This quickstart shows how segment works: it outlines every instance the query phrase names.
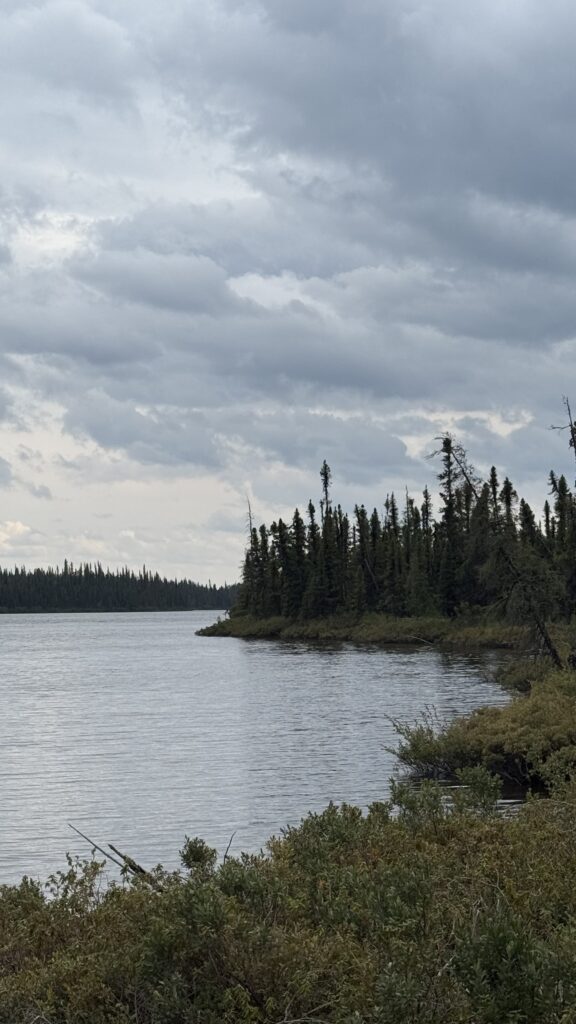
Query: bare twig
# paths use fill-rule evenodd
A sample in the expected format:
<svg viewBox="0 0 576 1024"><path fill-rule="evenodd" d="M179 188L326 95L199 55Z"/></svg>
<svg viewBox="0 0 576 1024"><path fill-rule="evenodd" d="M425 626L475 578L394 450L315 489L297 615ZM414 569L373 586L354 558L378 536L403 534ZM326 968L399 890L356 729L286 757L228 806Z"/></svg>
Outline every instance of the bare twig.
<svg viewBox="0 0 576 1024"><path fill-rule="evenodd" d="M112 844L108 843L109 848L118 856L113 856L107 850L100 846L89 837L70 823L67 823L69 827L92 846L93 849L98 850L105 858L118 866L122 871L126 870L130 871L133 875L144 878L150 885L160 891L162 888L155 878L149 872L130 857L124 854L120 851ZM119 861L117 857L121 858Z"/></svg>
<svg viewBox="0 0 576 1024"><path fill-rule="evenodd" d="M234 838L236 834L236 829L232 834L228 843L223 859L223 863L226 863L231 846Z"/></svg>
<svg viewBox="0 0 576 1024"><path fill-rule="evenodd" d="M98 850L105 858L110 860L122 869L125 865L114 857L113 857L105 850L74 826L70 823L67 825L82 838L90 844L92 848Z"/></svg>
<svg viewBox="0 0 576 1024"><path fill-rule="evenodd" d="M285 1015L277 1024L328 1024L328 1022L325 1018L321 1018L315 1015L320 1012L329 1008L334 1004L330 1003L324 1003L312 1009L306 1016L295 1018L289 1018Z"/></svg>

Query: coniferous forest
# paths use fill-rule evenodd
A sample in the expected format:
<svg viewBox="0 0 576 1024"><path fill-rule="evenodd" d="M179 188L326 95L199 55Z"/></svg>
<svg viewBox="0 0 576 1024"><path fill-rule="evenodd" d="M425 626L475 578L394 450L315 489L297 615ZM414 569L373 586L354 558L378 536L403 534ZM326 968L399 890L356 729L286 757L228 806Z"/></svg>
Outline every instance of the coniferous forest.
<svg viewBox="0 0 576 1024"><path fill-rule="evenodd" d="M168 580L144 567L137 573L125 568L113 572L99 564L83 564L76 566L65 561L63 568L26 570L26 568L0 569L0 613L12 612L141 611L217 610L229 608L235 599L238 587L234 585L217 586L210 583L205 585L186 580Z"/></svg>
<svg viewBox="0 0 576 1024"><path fill-rule="evenodd" d="M479 609L492 609L498 617L539 622L569 619L576 606L576 500L564 475L549 473L549 493L541 517L518 495L510 478L500 479L494 466L484 483L477 477L462 446L446 433L435 455L439 461L437 509L426 487L419 502L406 494L401 501L392 493L386 498L382 512L357 505L351 518L331 496L331 470L325 461L321 469L322 495L318 511L310 501L304 518L297 508L290 523L282 521L252 529L243 567L243 582L235 612L258 617L285 616L291 619L307 619L338 614L375 612L397 617L438 615L452 617Z"/></svg>

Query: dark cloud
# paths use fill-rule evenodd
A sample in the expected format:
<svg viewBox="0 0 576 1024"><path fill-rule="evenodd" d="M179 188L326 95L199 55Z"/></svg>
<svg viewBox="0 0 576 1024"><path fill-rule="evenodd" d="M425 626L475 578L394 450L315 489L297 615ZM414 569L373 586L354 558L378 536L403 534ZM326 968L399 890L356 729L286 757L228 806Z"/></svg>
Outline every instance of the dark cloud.
<svg viewBox="0 0 576 1024"><path fill-rule="evenodd" d="M87 435L104 447L123 450L136 461L157 464L195 464L205 467L216 468L220 463L217 444L202 415L190 412L184 415L180 410L151 409L139 410L129 403L116 401L104 393L92 391L71 403L65 418L65 427L74 434Z"/></svg>
<svg viewBox="0 0 576 1024"><path fill-rule="evenodd" d="M369 478L378 479L386 472L392 477L412 474L414 468L407 456L405 445L387 429L370 418L358 416L346 417L335 415L312 413L302 410L287 410L280 413L260 413L247 422L245 417L224 417L222 425L227 435L248 445L264 459L273 459L283 463L315 472L324 460L338 466L338 473L350 482L366 482Z"/></svg>
<svg viewBox="0 0 576 1024"><path fill-rule="evenodd" d="M40 499L51 501L53 497L51 490L47 485L41 484L29 484L28 489L33 496Z"/></svg>
<svg viewBox="0 0 576 1024"><path fill-rule="evenodd" d="M11 397L7 391L3 388L0 388L0 421L6 421L11 415L13 406Z"/></svg>
<svg viewBox="0 0 576 1024"><path fill-rule="evenodd" d="M372 0L336 0L329 15L296 4L295 13L281 15L279 3L228 5L228 21L216 20L203 25L204 52L203 69L213 89L213 103L235 111L245 129L245 141L249 145L372 166L410 192L452 194L457 187L573 210L576 193L572 176L564 172L574 162L573 99L576 74L569 41L576 26L575 10L562 0L555 0L545 10L534 1L504 9L494 0L473 12L455 1L383 4ZM196 83L194 63L190 80L185 73L185 48L172 41L181 84ZM198 19L188 11L182 17L198 25Z"/></svg>
<svg viewBox="0 0 576 1024"><path fill-rule="evenodd" d="M228 290L225 272L212 260L204 256L189 255L184 256L177 253L163 254L138 249L129 253L101 252L96 259L84 259L71 261L71 272L80 279L114 298L175 311L223 316L232 309L240 307L242 303Z"/></svg>
<svg viewBox="0 0 576 1024"><path fill-rule="evenodd" d="M0 488L4 488L8 487L12 484L13 478L12 469L10 463L2 457L0 457Z"/></svg>

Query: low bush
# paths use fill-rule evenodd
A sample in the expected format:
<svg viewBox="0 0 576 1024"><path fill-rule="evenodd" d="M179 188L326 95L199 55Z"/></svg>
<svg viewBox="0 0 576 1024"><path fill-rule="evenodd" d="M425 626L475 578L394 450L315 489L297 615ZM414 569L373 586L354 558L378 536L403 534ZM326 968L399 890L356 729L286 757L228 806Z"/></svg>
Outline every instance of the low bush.
<svg viewBox="0 0 576 1024"><path fill-rule="evenodd" d="M548 672L533 683L527 696L518 696L504 707L483 707L440 728L427 717L414 726L398 724L400 743L397 754L403 764L425 775L450 775L460 767L481 766L509 781L526 785L547 784L550 767L545 767L552 757L557 764L559 753L576 746L576 673L569 671Z"/></svg>
<svg viewBox="0 0 576 1024"><path fill-rule="evenodd" d="M494 813L499 783L480 769L468 769L448 806L441 786L428 781L418 788L394 783L391 801L373 805L366 814L351 806L329 807L269 842L267 854L230 859L217 867L214 854L199 840L186 843L181 873L153 872L153 886L143 879L103 887L100 864L73 862L45 888L25 878L19 886L0 888L0 1023L5 1024L242 1024L570 1024L576 1021L576 789L569 783L551 800L532 800L511 820Z"/></svg>
<svg viewBox="0 0 576 1024"><path fill-rule="evenodd" d="M528 693L536 683L543 681L550 671L550 667L544 658L533 656L531 657L515 658L503 663L495 674L496 681L505 688L513 692Z"/></svg>

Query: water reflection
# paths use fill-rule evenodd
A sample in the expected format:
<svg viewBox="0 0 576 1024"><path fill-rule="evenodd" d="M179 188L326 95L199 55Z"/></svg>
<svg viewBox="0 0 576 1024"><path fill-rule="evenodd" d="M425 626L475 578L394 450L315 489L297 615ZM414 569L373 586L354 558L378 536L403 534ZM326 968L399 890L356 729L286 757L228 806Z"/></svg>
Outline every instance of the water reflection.
<svg viewBox="0 0 576 1024"><path fill-rule="evenodd" d="M387 781L396 766L386 747L396 744L391 719L415 720L430 705L443 720L485 703L503 703L507 696L486 676L496 656L444 655L429 647L389 649L198 638L194 631L214 618L213 612L156 615L8 616L0 618L0 649L2 653L0 739L0 882L17 880L24 872L42 876L63 864L65 850L86 855L86 848L65 827L69 820L99 841L111 841L143 863L176 866L184 835L198 834L222 851L236 830L232 851L259 849L270 835L331 800L367 804L388 794Z"/></svg>

